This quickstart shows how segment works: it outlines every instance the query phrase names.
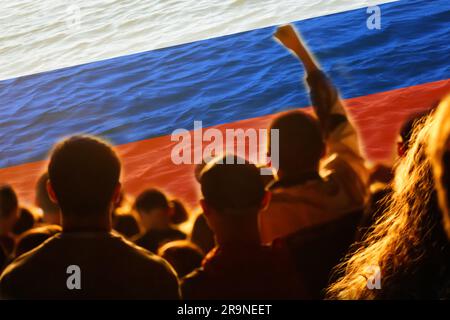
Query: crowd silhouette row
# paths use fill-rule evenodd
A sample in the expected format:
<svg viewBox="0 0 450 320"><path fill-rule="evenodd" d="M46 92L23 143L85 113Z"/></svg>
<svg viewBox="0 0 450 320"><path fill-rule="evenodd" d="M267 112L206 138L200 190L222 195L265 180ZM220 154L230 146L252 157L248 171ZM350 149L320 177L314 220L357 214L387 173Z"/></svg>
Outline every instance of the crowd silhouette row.
<svg viewBox="0 0 450 320"><path fill-rule="evenodd" d="M143 190L134 200L120 187L121 161L111 146L97 137L78 135L61 140L51 151L47 170L36 183L35 205L41 212L23 207L13 188L4 182L0 190L0 298L5 299L358 299L449 299L450 292L450 97L436 97L437 104L424 113L412 115L399 132L398 157L394 168L370 167L361 152L358 136L338 92L302 43L292 25L277 28L275 38L301 60L304 66L314 114L293 110L277 116L268 129L279 129L279 168L270 179L261 175L258 166L232 154L226 154L197 167L195 174L201 189L200 212L196 217L191 230L185 233L178 228L192 216L181 202L166 195L163 186ZM67 268L76 265L80 271L80 284L74 288L69 286Z"/></svg>

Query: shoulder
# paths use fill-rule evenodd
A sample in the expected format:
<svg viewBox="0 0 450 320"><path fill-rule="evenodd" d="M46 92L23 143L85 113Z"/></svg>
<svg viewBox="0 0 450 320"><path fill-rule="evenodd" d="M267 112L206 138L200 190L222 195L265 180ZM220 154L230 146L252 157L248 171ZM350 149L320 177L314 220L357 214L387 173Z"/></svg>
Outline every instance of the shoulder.
<svg viewBox="0 0 450 320"><path fill-rule="evenodd" d="M138 234L131 238L131 242L139 244L140 243L149 236L148 235L147 233L141 233L139 234Z"/></svg>
<svg viewBox="0 0 450 320"><path fill-rule="evenodd" d="M173 268L162 258L141 247L130 241L125 239L122 237L118 237L117 241L120 241L125 249L128 251L133 258L149 266L153 266L157 269L170 273L174 273Z"/></svg>
<svg viewBox="0 0 450 320"><path fill-rule="evenodd" d="M48 251L51 251L53 244L57 240L54 236L36 248L18 257L5 268L0 277L0 298L6 298L9 296L15 296L13 291L15 287L20 287L19 283L25 283L30 284L35 280L36 274L38 274L42 264L41 261L46 259Z"/></svg>
<svg viewBox="0 0 450 320"><path fill-rule="evenodd" d="M183 299L189 300L199 298L195 296L204 291L201 288L206 281L206 274L202 268L198 268L180 280L180 285Z"/></svg>
<svg viewBox="0 0 450 320"><path fill-rule="evenodd" d="M162 299L179 299L179 284L177 275L174 269L167 261L160 257L143 248L138 246L122 237L118 240L121 241L124 248L126 248L122 250L128 252L123 256L128 260L130 267L130 272L135 272L141 277L141 281L144 287L147 283L151 287L157 284L158 288L158 297Z"/></svg>
<svg viewBox="0 0 450 320"><path fill-rule="evenodd" d="M129 258L133 260L129 262L134 264L135 268L140 270L143 269L150 272L146 272L146 274L151 274L155 277L162 281L165 280L171 282L175 281L178 282L176 273L173 268L166 260L135 244L121 237L120 240L127 249L129 253Z"/></svg>
<svg viewBox="0 0 450 320"><path fill-rule="evenodd" d="M51 251L55 244L59 239L59 234L48 239L41 244L37 247L21 255L15 259L5 268L0 279L2 279L4 274L8 273L26 268L30 264L39 259L47 256L48 252Z"/></svg>
<svg viewBox="0 0 450 320"><path fill-rule="evenodd" d="M173 232L176 238L177 237L181 239L185 239L187 237L185 233L178 229L175 228L174 227Z"/></svg>
<svg viewBox="0 0 450 320"><path fill-rule="evenodd" d="M273 190L271 200L265 212L266 215L271 215L276 214L276 216L283 215L290 215L293 213L297 216L298 211L302 211L302 208L306 206L314 205L314 199L316 199L320 189L318 181L305 184L287 187L277 188Z"/></svg>

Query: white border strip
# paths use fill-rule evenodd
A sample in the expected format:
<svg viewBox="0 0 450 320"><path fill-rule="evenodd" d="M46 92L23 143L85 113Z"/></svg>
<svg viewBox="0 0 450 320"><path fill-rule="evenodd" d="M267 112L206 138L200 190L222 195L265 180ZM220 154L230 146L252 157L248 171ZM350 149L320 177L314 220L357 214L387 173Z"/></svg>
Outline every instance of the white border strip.
<svg viewBox="0 0 450 320"><path fill-rule="evenodd" d="M370 6L395 1L393 0L212 0L137 0L133 1L111 0L9 0L0 2L0 80L126 55L256 29Z"/></svg>

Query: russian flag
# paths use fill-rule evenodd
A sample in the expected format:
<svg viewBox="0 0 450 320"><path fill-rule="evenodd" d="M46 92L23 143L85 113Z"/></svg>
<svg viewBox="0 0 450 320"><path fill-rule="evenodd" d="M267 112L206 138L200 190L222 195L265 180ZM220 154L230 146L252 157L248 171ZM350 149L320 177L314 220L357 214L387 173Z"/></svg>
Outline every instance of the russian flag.
<svg viewBox="0 0 450 320"><path fill-rule="evenodd" d="M98 135L112 142L122 157L124 166L123 184L127 192L135 194L148 186L157 186L193 206L197 203L198 187L194 179L193 165L175 165L171 159L171 151L175 144L170 135L176 128L193 129L194 121L202 121L203 127L230 128L265 128L276 113L295 108L308 108L309 100L301 81L303 73L299 63L272 39L274 26L293 22L346 101L355 124L359 129L365 154L372 162L385 162L391 160L393 144L400 124L408 115L430 107L450 90L450 2L446 0L365 1L361 0L294 1L284 0L249 1L136 1L125 3L117 1L79 1L77 6L67 6L67 1L40 1L1 2L0 7L2 25L0 59L0 182L12 184L24 200L33 201L35 180L45 168L46 158L53 144L62 137L77 133ZM368 19L379 13L379 28L368 27Z"/></svg>

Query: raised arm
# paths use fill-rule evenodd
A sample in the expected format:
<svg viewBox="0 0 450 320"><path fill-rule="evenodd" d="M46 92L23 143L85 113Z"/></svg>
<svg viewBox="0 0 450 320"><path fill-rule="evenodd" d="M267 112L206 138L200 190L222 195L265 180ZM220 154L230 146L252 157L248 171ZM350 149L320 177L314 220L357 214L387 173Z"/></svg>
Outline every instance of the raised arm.
<svg viewBox="0 0 450 320"><path fill-rule="evenodd" d="M364 184L367 180L368 174L364 164L364 160L361 154L359 146L358 137L356 131L347 117L343 102L340 98L338 92L327 77L321 70L317 62L302 41L299 35L292 25L284 25L277 29L273 37L300 59L306 71L306 81L310 91L310 96L314 110L319 119L322 129L323 135L327 143L329 155L337 154L339 159L343 160L353 168L361 179Z"/></svg>
<svg viewBox="0 0 450 320"><path fill-rule="evenodd" d="M277 29L274 35L275 39L277 40L284 46L293 53L296 57L300 59L304 66L304 67L308 74L312 73L320 69L317 63L310 52L306 48L303 44L301 40L299 35L292 25L285 25L277 28Z"/></svg>
<svg viewBox="0 0 450 320"><path fill-rule="evenodd" d="M327 138L331 132L339 124L345 121L345 111L340 103L337 91L318 65L313 56L303 43L299 35L292 25L285 25L278 28L274 35L275 39L279 41L284 46L294 54L302 63L306 72L306 81L310 90L310 95L314 110L319 119L324 137Z"/></svg>

